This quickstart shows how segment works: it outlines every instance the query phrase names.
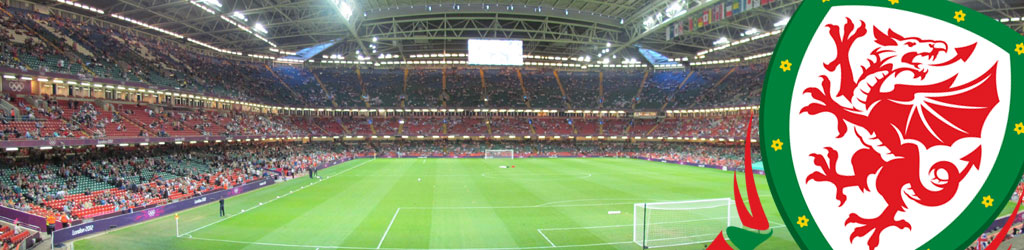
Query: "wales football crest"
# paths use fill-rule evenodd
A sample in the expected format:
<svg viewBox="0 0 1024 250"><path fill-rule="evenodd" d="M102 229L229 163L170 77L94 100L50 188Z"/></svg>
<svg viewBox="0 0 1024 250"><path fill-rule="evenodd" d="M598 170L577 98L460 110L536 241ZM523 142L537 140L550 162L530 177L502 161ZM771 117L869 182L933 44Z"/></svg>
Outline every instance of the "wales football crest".
<svg viewBox="0 0 1024 250"><path fill-rule="evenodd" d="M781 36L768 68L761 109L762 152L771 189L790 232L804 249L963 249L989 226L1005 205L1020 178L1024 156L1024 64L1024 38L998 21L954 3L936 0L885 0L863 1L824 0L803 2Z"/></svg>

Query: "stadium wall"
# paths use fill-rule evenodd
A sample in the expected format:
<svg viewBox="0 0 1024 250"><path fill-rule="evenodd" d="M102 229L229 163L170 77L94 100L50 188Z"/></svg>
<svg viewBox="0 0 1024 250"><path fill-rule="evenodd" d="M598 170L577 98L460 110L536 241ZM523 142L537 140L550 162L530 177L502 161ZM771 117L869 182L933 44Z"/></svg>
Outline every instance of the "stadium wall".
<svg viewBox="0 0 1024 250"><path fill-rule="evenodd" d="M11 208L0 206L0 216L3 220L8 222L12 222L16 219L18 219L20 224L24 225L29 228L33 230L40 231L45 230L46 226L45 218L35 215L16 210Z"/></svg>

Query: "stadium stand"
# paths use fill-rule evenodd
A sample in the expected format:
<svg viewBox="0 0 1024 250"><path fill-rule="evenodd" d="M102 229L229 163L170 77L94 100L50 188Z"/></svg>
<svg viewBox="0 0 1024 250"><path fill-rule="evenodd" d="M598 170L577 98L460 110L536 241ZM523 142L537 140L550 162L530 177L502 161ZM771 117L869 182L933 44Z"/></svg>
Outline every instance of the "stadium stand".
<svg viewBox="0 0 1024 250"><path fill-rule="evenodd" d="M55 16L45 15L8 7L14 17L4 16L4 25L15 33L1 36L6 41L2 56L5 65L75 74L86 74L117 80L140 81L159 86L180 88L217 95L226 95L238 100L255 100L273 104L305 105L323 107L438 107L445 103L450 107L484 107L525 108L529 102L532 108L566 108L561 98L574 107L621 109L658 109L667 103L669 108L697 108L743 106L755 103L759 98L760 78L765 68L763 64L698 70L692 77L686 70L667 71L611 70L604 72L458 68L439 71L435 69L408 69L408 75L402 70L385 69L361 70L350 68L322 68L312 69L291 65L274 65L239 61L190 53L177 45ZM247 86L229 83L237 80L245 81ZM75 54L75 59L54 53ZM47 38L61 42L51 43Z"/></svg>
<svg viewBox="0 0 1024 250"><path fill-rule="evenodd" d="M303 144L268 143L264 144L234 145L218 147L194 146L165 146L157 148L128 148L66 149L60 153L78 152L78 156L65 158L43 153L33 153L21 158L3 158L5 168L0 168L1 197L4 206L44 216L54 214L67 214L80 219L95 217L178 200L230 187L268 176L267 170L284 171L298 171L321 160L316 158L333 159L343 157L346 153L332 144Z"/></svg>
<svg viewBox="0 0 1024 250"><path fill-rule="evenodd" d="M13 79L38 86L30 93L4 93L0 105L3 140L52 140L78 138L92 139L233 136L347 138L336 143L284 143L188 144L141 147L58 147L48 151L22 150L6 153L0 172L0 197L4 206L40 215L68 215L77 220L101 217L188 198L248 182L275 172L293 174L320 160L350 157L482 157L486 149L514 149L524 156L591 156L642 157L738 168L743 155L736 141L745 135L741 128L757 100L763 65L694 70L557 70L538 68L482 68L472 67L377 69L288 64L212 56L172 42L79 20L2 6L0 38L0 67L70 74L96 80L94 84L35 80ZM742 107L734 110L706 110L696 113L664 115L667 109ZM656 112L656 118L634 118L633 111ZM125 81L141 83L127 88L109 83ZM282 105L277 109L261 109L260 105Z"/></svg>

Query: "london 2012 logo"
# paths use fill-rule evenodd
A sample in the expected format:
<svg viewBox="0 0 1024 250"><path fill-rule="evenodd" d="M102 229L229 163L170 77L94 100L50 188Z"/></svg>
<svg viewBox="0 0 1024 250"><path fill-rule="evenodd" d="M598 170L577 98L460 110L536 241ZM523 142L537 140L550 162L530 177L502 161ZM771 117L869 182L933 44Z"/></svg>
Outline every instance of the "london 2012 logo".
<svg viewBox="0 0 1024 250"><path fill-rule="evenodd" d="M842 1L805 1L791 19L774 52L765 83L761 113L762 149L767 176L776 202L791 234L804 249L963 249L989 226L1005 205L1020 178L1024 156L1017 151L1024 148L1024 85L1024 74L1024 38L1001 23L955 3L934 0Z"/></svg>

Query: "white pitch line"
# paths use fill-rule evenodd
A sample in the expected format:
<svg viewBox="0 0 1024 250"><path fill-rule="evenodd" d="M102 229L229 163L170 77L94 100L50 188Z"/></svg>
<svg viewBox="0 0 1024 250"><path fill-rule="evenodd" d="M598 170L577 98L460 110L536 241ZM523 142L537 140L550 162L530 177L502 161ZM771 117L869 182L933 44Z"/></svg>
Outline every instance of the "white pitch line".
<svg viewBox="0 0 1024 250"><path fill-rule="evenodd" d="M200 227L187 232L176 237L181 237L185 235L189 235L194 232L200 230L218 223L244 213L245 212L240 212L238 213L232 214L227 217L221 219L209 224ZM258 207L262 205L263 204L258 204L254 206L247 209L241 211L246 211L251 210ZM287 195L286 193L285 196Z"/></svg>
<svg viewBox="0 0 1024 250"><path fill-rule="evenodd" d="M538 233L540 233L545 240L547 240L547 241L552 247L556 247L556 245L543 233L541 229L537 229Z"/></svg>
<svg viewBox="0 0 1024 250"><path fill-rule="evenodd" d="M377 247L377 249L380 249L389 231L401 209L402 208L398 208L394 214L384 233L381 238Z"/></svg>
<svg viewBox="0 0 1024 250"><path fill-rule="evenodd" d="M200 227L187 232L183 234L177 236L179 238L186 235L190 235L192 233L221 222L234 217L245 212L240 212L238 213L229 215L228 217L221 219L209 224ZM373 159L364 162L350 168L346 169L331 176L326 178L330 178L341 174L351 170L359 167L373 160ZM266 202L258 204L248 209L242 211L250 211L263 205L268 204L279 199L280 198L274 198ZM288 193L281 195L281 197L285 197L295 192L293 191ZM314 182L311 184L317 184L320 182ZM305 187L300 187L301 189Z"/></svg>

